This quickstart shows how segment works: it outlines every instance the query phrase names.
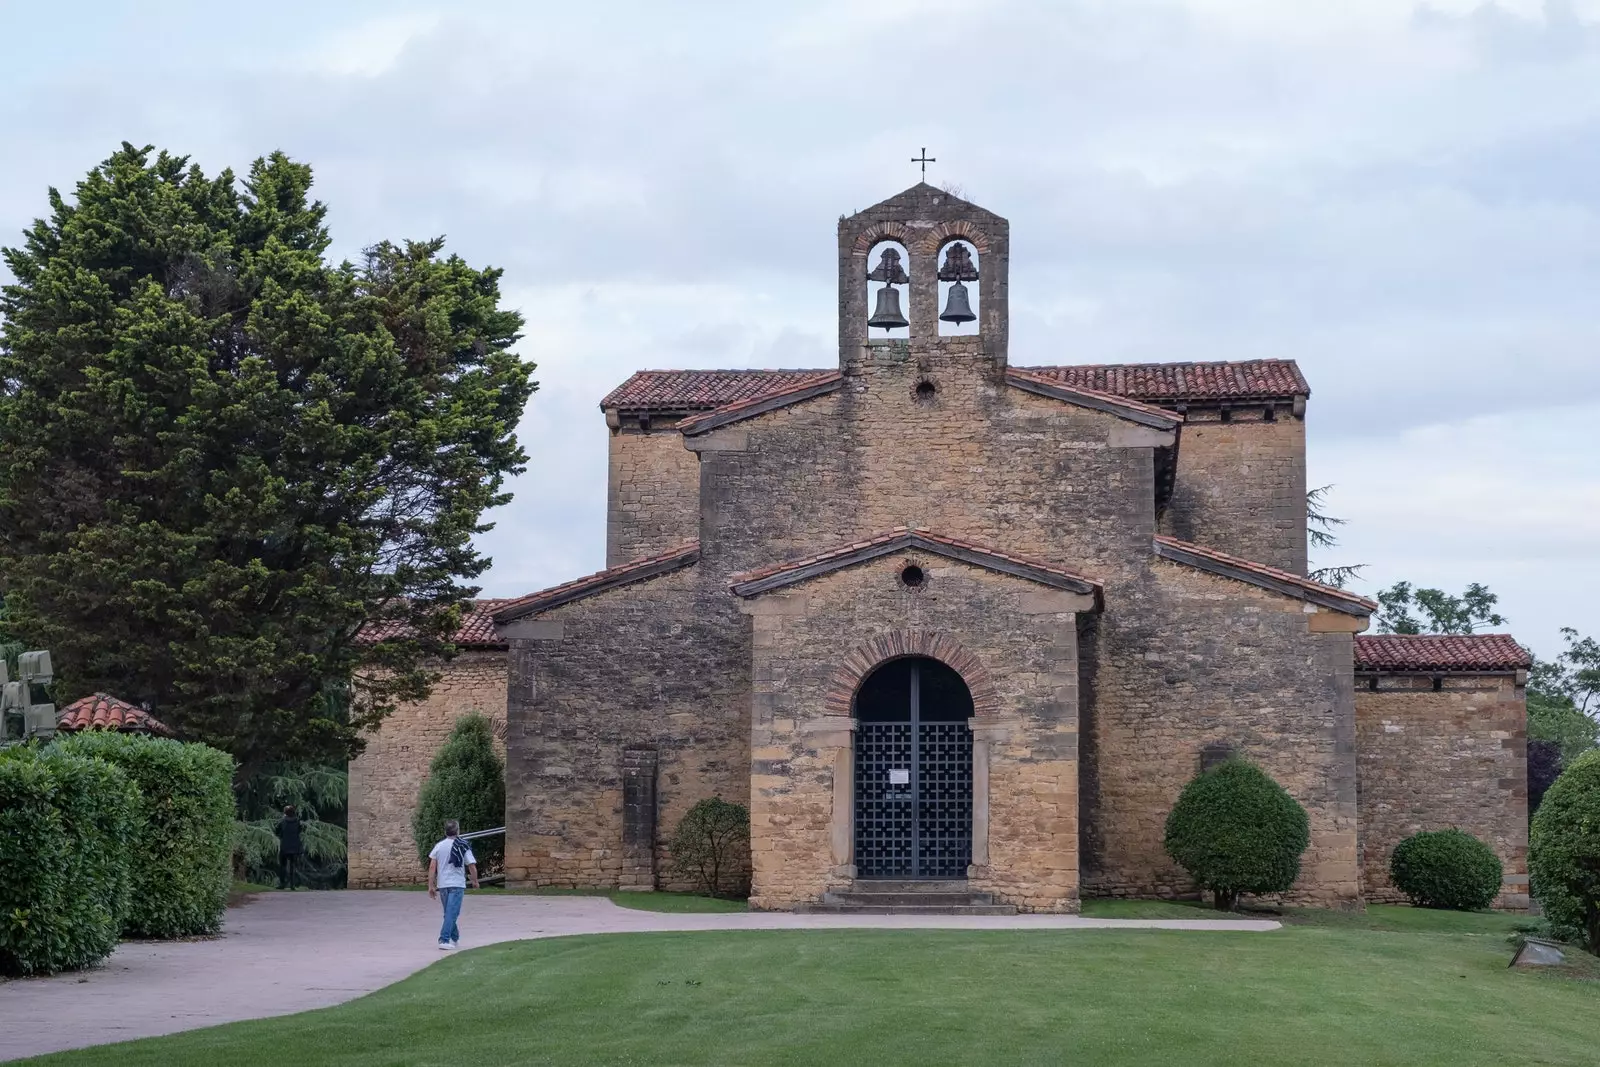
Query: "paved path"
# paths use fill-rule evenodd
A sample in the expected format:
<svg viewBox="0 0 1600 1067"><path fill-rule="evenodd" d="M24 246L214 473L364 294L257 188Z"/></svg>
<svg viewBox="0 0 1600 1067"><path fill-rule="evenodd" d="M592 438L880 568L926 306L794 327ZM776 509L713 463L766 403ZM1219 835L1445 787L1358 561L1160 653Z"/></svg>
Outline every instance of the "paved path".
<svg viewBox="0 0 1600 1067"><path fill-rule="evenodd" d="M223 936L206 941L123 944L104 965L91 971L0 983L0 1060L181 1031L233 1021L287 1014L342 1003L402 979L443 957L435 943L439 907L422 892L346 892L268 893L228 913ZM621 908L598 896L471 895L460 923L466 947L504 941L578 934L665 931L860 928L1021 929L1144 928L1259 931L1277 929L1277 922L1252 920L1101 920L1067 916L852 916L767 913L665 914Z"/></svg>

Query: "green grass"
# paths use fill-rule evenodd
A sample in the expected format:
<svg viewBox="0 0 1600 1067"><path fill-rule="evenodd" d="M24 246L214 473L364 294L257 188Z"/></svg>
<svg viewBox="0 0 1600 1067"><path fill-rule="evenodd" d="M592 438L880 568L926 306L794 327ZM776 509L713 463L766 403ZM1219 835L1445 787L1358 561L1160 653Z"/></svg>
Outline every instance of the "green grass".
<svg viewBox="0 0 1600 1067"><path fill-rule="evenodd" d="M1272 919L1296 926L1315 926L1342 929L1397 932L1478 934L1504 937L1531 923L1529 917L1493 912L1461 912L1388 905L1371 905L1363 912L1343 912L1324 909L1291 907L1224 913L1198 901L1091 899L1082 903L1082 914L1087 917L1122 919L1217 919L1250 918Z"/></svg>
<svg viewBox="0 0 1600 1067"><path fill-rule="evenodd" d="M448 957L402 983L336 1008L44 1058L51 1065L299 1067L477 1063L554 1064L1096 1064L1447 1065L1594 1064L1600 1047L1600 984L1507 969L1511 946L1488 932L1412 932L1306 925L1265 933L1140 931L788 931L588 936L490 946Z"/></svg>

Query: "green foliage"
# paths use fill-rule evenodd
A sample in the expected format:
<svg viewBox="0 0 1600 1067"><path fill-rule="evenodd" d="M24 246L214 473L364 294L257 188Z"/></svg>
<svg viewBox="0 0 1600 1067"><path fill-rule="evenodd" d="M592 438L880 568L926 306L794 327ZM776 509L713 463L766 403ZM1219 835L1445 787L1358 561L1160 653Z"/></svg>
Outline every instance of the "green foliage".
<svg viewBox="0 0 1600 1067"><path fill-rule="evenodd" d="M463 834L505 826L505 775L503 762L495 750L493 724L484 716L473 714L462 717L431 764L429 776L421 788L413 821L413 835L420 859L425 865L430 848L441 839L445 820L456 819ZM493 836L472 842L481 869L499 869L504 859L504 836Z"/></svg>
<svg viewBox="0 0 1600 1067"><path fill-rule="evenodd" d="M747 895L750 830L749 812L746 807L714 797L697 802L679 823L670 844L673 870L692 880L707 895L729 897Z"/></svg>
<svg viewBox="0 0 1600 1067"><path fill-rule="evenodd" d="M1546 919L1555 926L1580 929L1587 949L1600 956L1600 750L1587 752L1571 764L1548 790L1531 822L1529 863L1532 888Z"/></svg>
<svg viewBox="0 0 1600 1067"><path fill-rule="evenodd" d="M1198 776L1187 785L1166 821L1164 846L1168 854L1189 872L1202 887L1212 892L1218 910L1232 910L1240 893L1276 893L1288 890L1299 873L1300 857L1309 844L1309 824L1306 812L1282 787L1256 765L1237 757L1222 761Z"/></svg>
<svg viewBox="0 0 1600 1067"><path fill-rule="evenodd" d="M90 966L108 956L116 945L129 906L129 841L131 815L137 804L137 792L121 770L103 761L30 745L0 750L0 974L41 974Z"/></svg>
<svg viewBox="0 0 1600 1067"><path fill-rule="evenodd" d="M1471 583L1459 597L1438 589L1413 587L1411 583L1402 581L1376 594L1381 609L1376 619L1378 633L1409 634L1431 633L1440 634L1470 634L1484 627L1505 625L1506 619L1493 610L1498 601L1498 596L1479 583Z"/></svg>
<svg viewBox="0 0 1600 1067"><path fill-rule="evenodd" d="M316 888L342 888L346 883L348 775L346 768L299 763L269 764L238 789L238 818L235 825L234 851L236 875L258 884L275 884L280 847L275 831L286 805L294 805L302 824L302 841L305 851L299 876L303 884Z"/></svg>
<svg viewBox="0 0 1600 1067"><path fill-rule="evenodd" d="M1561 630L1566 646L1555 660L1534 660L1527 688L1528 732L1530 739L1550 741L1558 745L1564 762L1570 763L1583 753L1600 745L1600 724L1595 717L1600 711L1600 643L1593 638L1581 637L1572 627Z"/></svg>
<svg viewBox="0 0 1600 1067"><path fill-rule="evenodd" d="M1334 489L1331 484L1306 491L1307 541L1311 550L1333 549L1339 545L1339 538L1335 531L1346 524L1348 520L1329 514L1325 509L1327 495ZM1332 565L1311 570L1308 575L1312 580L1343 588L1359 577L1366 564Z"/></svg>
<svg viewBox="0 0 1600 1067"><path fill-rule="evenodd" d="M212 933L219 929L232 876L231 867L235 799L230 785L234 768L232 757L208 746L162 738L98 731L87 731L56 741L53 746L73 754L97 757L119 767L139 790L129 837L132 895L124 932L137 937L170 938Z"/></svg>
<svg viewBox="0 0 1600 1067"><path fill-rule="evenodd" d="M1416 907L1468 911L1483 910L1491 904L1501 888L1503 871L1500 860L1489 846L1471 834L1453 828L1439 831L1424 831L1411 835L1398 844L1391 856L1390 873L1393 883Z"/></svg>
<svg viewBox="0 0 1600 1067"><path fill-rule="evenodd" d="M184 158L126 144L78 183L73 200L50 190L50 212L3 253L15 280L0 293L0 562L9 632L54 654L66 700L99 689L144 704L181 735L233 753L246 780L263 764L287 760L342 763L361 748L361 735L399 701L424 696L435 677L428 658L446 654L471 580L488 565L472 544L484 511L508 499L501 484L527 462L513 433L532 388L531 367L510 351L523 320L500 306L499 274L442 254L442 240L373 245L358 264L326 262L325 207L309 198L312 170L278 153L256 161L242 183L228 170L210 179ZM330 701L325 679L351 682L354 700Z"/></svg>

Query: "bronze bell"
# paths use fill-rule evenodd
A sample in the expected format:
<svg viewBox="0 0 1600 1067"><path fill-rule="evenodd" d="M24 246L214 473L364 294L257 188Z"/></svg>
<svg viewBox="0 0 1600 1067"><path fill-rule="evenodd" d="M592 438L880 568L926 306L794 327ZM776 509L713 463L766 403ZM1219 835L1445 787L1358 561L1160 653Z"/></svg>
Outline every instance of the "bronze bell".
<svg viewBox="0 0 1600 1067"><path fill-rule="evenodd" d="M885 285L878 291L876 309L868 321L869 327L878 327L887 329L908 327L909 323L901 312L898 292L893 285Z"/></svg>
<svg viewBox="0 0 1600 1067"><path fill-rule="evenodd" d="M945 309L939 316L940 320L958 324L973 321L976 317L970 308L967 288L962 282L958 281L952 284L949 290Z"/></svg>

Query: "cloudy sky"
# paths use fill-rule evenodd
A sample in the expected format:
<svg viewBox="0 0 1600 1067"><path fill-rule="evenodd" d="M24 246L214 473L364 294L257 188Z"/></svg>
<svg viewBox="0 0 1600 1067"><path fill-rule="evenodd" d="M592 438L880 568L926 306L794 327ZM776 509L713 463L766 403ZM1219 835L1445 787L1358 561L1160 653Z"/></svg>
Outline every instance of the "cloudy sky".
<svg viewBox="0 0 1600 1067"><path fill-rule="evenodd" d="M1480 580L1499 593L1513 631L1542 655L1556 653L1563 624L1600 635L1600 475L1593 427L1600 421L1600 0L1165 0L816 0L810 3L277 3L236 8L214 3L0 2L0 243L44 210L47 186L69 186L124 139L189 154L210 172L280 148L314 166L340 256L380 239L443 234L468 261L505 267L508 299L523 311L540 384L520 431L534 462L484 544L496 559L485 592L516 595L602 566L606 432L595 402L635 368L825 366L835 363L833 249L835 220L913 183L920 146L938 158L928 177L1011 219L1013 236L1011 360L1017 364L1294 357L1311 383L1310 462L1313 484L1332 483L1331 510L1349 520L1341 547L1319 562L1368 563L1366 592L1401 578L1454 590Z"/></svg>

